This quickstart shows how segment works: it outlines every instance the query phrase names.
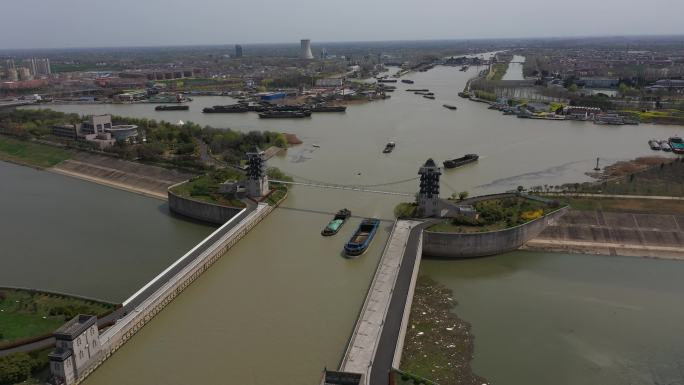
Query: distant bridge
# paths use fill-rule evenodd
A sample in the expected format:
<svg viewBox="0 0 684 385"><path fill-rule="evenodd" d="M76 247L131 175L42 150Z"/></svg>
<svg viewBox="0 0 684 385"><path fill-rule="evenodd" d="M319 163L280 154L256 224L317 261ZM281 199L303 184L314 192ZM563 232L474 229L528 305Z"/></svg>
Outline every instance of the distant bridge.
<svg viewBox="0 0 684 385"><path fill-rule="evenodd" d="M296 182L277 180L272 180L272 179L268 181L271 183L279 183L284 184L305 186L328 189L332 189L362 192L380 194L388 195L401 196L414 197L415 194L399 192L376 190L368 189L361 186L341 185L337 185L316 183L300 182Z"/></svg>

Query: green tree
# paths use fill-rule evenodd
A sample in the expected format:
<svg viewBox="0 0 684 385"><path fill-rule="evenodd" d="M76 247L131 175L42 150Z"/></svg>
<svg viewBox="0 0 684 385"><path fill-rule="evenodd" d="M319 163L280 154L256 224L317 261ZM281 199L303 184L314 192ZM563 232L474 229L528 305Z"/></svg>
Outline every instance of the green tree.
<svg viewBox="0 0 684 385"><path fill-rule="evenodd" d="M469 192L467 191L462 191L458 193L458 197L460 201L464 200L465 199L469 196Z"/></svg>

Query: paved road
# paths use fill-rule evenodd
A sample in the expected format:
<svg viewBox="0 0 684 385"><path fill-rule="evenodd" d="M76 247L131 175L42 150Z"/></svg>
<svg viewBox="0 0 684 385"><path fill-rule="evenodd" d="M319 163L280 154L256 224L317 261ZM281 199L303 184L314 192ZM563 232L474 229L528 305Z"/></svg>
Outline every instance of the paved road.
<svg viewBox="0 0 684 385"><path fill-rule="evenodd" d="M232 220L231 224L225 227L222 231L215 234L206 239L203 243L186 258L176 265L143 291L139 293L133 298L128 299L126 305L99 320L97 325L102 326L121 318L143 301L150 295L167 282L182 269L199 256L242 220L256 209L257 204L250 200L246 199L244 201L247 206L245 211L244 211ZM54 345L55 341L53 336L42 340L12 348L0 350L0 357L10 354L20 352L28 352L49 347Z"/></svg>
<svg viewBox="0 0 684 385"><path fill-rule="evenodd" d="M387 385L397 342L398 341L400 329L414 266L417 256L419 237L424 228L428 227L431 223L428 222L418 225L412 229L408 239L404 257L398 274L389 308L387 312L383 327L382 332L373 363L371 371L369 385Z"/></svg>
<svg viewBox="0 0 684 385"><path fill-rule="evenodd" d="M635 195L627 195L605 194L579 193L541 193L538 195L545 196L568 197L578 197L601 198L631 199L638 199L661 200L669 200L684 201L684 197L672 196L657 196Z"/></svg>

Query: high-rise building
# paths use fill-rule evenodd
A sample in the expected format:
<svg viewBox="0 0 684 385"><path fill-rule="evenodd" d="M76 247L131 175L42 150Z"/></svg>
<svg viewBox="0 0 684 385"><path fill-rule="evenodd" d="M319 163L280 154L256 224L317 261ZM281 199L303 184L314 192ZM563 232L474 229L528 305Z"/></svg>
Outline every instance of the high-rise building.
<svg viewBox="0 0 684 385"><path fill-rule="evenodd" d="M27 68L30 72L31 75L35 75L36 73L36 59L34 58L29 58L31 59L27 59L23 60L23 67Z"/></svg>
<svg viewBox="0 0 684 385"><path fill-rule="evenodd" d="M239 58L243 57L243 47L240 45L235 45L235 58Z"/></svg>
<svg viewBox="0 0 684 385"><path fill-rule="evenodd" d="M50 75L51 73L50 60L47 58L44 58L40 59L36 59L35 61L36 67L36 71L33 75Z"/></svg>
<svg viewBox="0 0 684 385"><path fill-rule="evenodd" d="M7 80L11 81L15 81L15 82L19 80L18 76L18 72L16 68L9 68L6 73L7 75Z"/></svg>
<svg viewBox="0 0 684 385"><path fill-rule="evenodd" d="M23 81L28 80L32 80L33 76L30 69L26 67L19 67L17 70L19 80Z"/></svg>
<svg viewBox="0 0 684 385"><path fill-rule="evenodd" d="M300 43L300 58L309 60L314 58L314 57L311 50L310 40L308 39L302 39Z"/></svg>

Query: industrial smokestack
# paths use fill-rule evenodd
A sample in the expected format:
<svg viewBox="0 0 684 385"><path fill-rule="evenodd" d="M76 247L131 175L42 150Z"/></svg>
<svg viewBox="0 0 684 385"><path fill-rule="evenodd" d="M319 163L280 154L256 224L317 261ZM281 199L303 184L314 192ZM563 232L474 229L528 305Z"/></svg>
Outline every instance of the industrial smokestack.
<svg viewBox="0 0 684 385"><path fill-rule="evenodd" d="M308 39L302 39L301 42L300 54L300 58L305 59L309 59L309 60L314 58L311 49L310 40Z"/></svg>

